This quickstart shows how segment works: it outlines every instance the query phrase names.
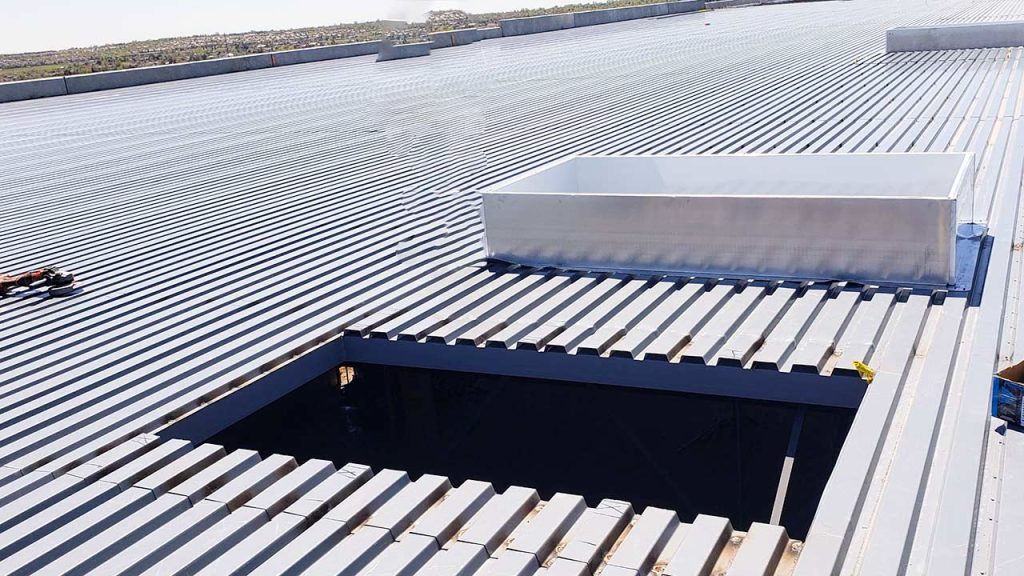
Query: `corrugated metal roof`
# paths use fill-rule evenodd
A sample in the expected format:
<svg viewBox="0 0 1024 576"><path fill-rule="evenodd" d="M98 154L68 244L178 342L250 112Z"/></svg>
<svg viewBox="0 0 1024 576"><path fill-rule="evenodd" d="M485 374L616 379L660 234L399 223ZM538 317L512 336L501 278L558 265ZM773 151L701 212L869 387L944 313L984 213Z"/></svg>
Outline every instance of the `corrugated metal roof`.
<svg viewBox="0 0 1024 576"><path fill-rule="evenodd" d="M999 479L1015 475L1013 433L1000 434L988 417L987 378L997 360L1013 359L1017 320L1003 322L1005 293L1014 315L1021 268L1017 219L1024 145L1021 129L1022 48L883 54L884 30L894 25L1024 18L1024 1L856 1L736 9L504 39L436 52L429 58L380 64L358 58L0 106L0 198L0 270L18 270L58 262L82 278L83 293L67 299L15 298L0 302L0 496L17 510L42 511L23 498L44 489L62 507L71 471L235 388L327 338L372 339L375 334L561 353L830 373L850 359L867 359L880 373L867 392L809 534L797 573L962 573L970 569L1011 573L1013 521L1023 508ZM973 151L979 158L976 209L990 221L994 238L981 305L967 298L826 284L733 283L681 278L623 278L555 271L481 267L476 189L569 153L845 152L849 151ZM368 535L336 554L362 554L388 541ZM138 529L147 534L171 518L157 514Z"/></svg>
<svg viewBox="0 0 1024 576"><path fill-rule="evenodd" d="M455 488L445 477L426 474L413 481L406 473L387 469L374 473L365 466L350 464L336 470L332 463L313 459L299 465L292 457L274 455L264 458L249 449L228 453L220 446L140 436L6 503L0 538L0 570L5 574L233 574L330 573L451 575L456 574L584 574L600 567L604 574L632 574L657 568L665 574L684 574L693 566L775 566L789 572L799 552L799 542L789 540L783 528L756 523L747 533L735 532L726 519L700 515L693 523L681 523L674 512L651 507L635 514L630 503L605 499L592 508L579 496L560 493L543 502L535 490L513 486L499 493L489 483L469 480Z"/></svg>

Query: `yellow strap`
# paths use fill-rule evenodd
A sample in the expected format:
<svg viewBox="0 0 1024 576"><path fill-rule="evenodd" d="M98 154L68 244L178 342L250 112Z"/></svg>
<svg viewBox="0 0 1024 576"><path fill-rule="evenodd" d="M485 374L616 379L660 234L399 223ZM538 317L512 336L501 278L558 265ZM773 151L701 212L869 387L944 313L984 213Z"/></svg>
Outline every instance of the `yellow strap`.
<svg viewBox="0 0 1024 576"><path fill-rule="evenodd" d="M858 372L860 376L866 383L870 384L875 376L875 370L870 367L866 364L860 361L853 361L853 365Z"/></svg>

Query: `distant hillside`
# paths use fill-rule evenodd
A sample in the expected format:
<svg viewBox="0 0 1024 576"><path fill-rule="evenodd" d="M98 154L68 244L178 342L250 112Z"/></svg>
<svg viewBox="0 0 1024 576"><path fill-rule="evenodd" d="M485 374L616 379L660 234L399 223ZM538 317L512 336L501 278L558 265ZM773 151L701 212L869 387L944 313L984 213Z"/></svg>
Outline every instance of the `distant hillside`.
<svg viewBox="0 0 1024 576"><path fill-rule="evenodd" d="M319 27L168 38L52 51L0 55L0 82L151 66L292 49L375 40L386 38L399 42L418 41L431 32L470 27L496 26L499 19L656 3L666 0L613 0L602 2L568 4L544 9L530 9L482 14L472 14L457 10L432 11L426 22L412 23L381 21L331 25Z"/></svg>

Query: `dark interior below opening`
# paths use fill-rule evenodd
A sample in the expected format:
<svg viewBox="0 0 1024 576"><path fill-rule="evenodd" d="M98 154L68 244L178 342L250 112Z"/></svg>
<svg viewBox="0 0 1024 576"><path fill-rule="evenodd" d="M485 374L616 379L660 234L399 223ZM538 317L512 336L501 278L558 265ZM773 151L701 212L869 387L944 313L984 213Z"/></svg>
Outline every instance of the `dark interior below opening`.
<svg viewBox="0 0 1024 576"><path fill-rule="evenodd" d="M536 488L545 500L557 491L582 495L592 507L605 497L629 501L639 513L648 505L676 510L684 523L701 513L727 517L742 531L752 522L769 522L787 452L795 458L781 520L792 538L803 539L853 419L852 410L589 384L373 365L355 365L353 380L343 385L334 369L228 428L209 440L226 447L256 449L264 456L273 453L330 460L339 465L350 462L408 471L414 479L425 472L447 476L455 486L468 478L491 482L499 492L513 484Z"/></svg>

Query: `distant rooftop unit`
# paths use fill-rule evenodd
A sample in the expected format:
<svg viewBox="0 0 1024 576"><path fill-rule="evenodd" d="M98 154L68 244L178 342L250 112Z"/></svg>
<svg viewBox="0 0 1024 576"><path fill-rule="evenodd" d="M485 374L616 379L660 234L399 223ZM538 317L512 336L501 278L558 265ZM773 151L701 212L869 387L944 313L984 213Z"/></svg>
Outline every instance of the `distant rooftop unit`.
<svg viewBox="0 0 1024 576"><path fill-rule="evenodd" d="M1007 21L1003 22L975 22L892 28L887 31L886 40L886 52L900 52L994 48L1024 46L1024 21Z"/></svg>
<svg viewBox="0 0 1024 576"><path fill-rule="evenodd" d="M745 278L757 277L848 280L869 283L951 286L957 277L957 225L973 222L974 155L936 152L932 154L830 154L679 156L571 156L513 178L484 191L482 208L488 257L510 262L572 269L657 272Z"/></svg>

